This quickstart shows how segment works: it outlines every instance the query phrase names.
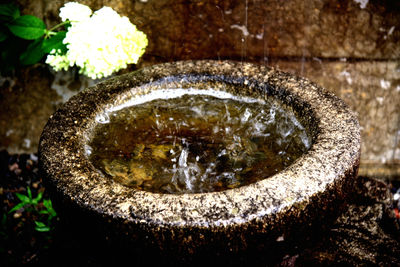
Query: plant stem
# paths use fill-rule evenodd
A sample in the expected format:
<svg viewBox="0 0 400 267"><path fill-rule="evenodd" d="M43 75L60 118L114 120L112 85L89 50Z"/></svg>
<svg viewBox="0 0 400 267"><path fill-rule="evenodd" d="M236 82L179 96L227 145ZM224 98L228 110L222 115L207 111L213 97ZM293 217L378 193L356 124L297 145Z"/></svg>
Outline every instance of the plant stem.
<svg viewBox="0 0 400 267"><path fill-rule="evenodd" d="M48 32L52 32L53 30L57 29L57 28L70 23L70 22L68 19L67 21L60 23L56 25L50 29L49 28Z"/></svg>
<svg viewBox="0 0 400 267"><path fill-rule="evenodd" d="M46 30L45 37L45 38L49 38L51 36L49 35L54 35L57 33L53 32L53 31L58 28L65 25L70 23L72 21L67 20L67 21L60 23L56 25L48 30Z"/></svg>

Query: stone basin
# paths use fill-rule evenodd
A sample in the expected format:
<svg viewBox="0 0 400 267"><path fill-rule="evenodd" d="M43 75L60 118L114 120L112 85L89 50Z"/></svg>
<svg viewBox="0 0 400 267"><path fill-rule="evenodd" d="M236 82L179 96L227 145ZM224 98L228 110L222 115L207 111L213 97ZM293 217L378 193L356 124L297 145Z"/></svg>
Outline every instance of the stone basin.
<svg viewBox="0 0 400 267"><path fill-rule="evenodd" d="M40 167L58 210L77 220L86 220L98 230L100 235L107 235L127 240L129 244L157 250L174 255L188 255L203 252L215 254L243 251L250 249L269 249L275 247L277 242L288 240L324 226L332 222L346 204L346 200L351 194L351 189L358 170L360 154L360 132L356 115L336 96L306 79L263 66L240 62L203 60L169 63L153 66L107 80L83 91L72 98L50 118L42 134L39 147ZM145 95L151 91L170 88L189 88L222 90L238 96L246 96L259 99L276 98L288 109L293 110L312 140L311 148L286 168L275 175L247 185L217 192L182 194L160 194L129 188L108 178L92 165L85 151L89 139L88 134L97 124L96 118L105 110L124 103L138 95Z"/></svg>

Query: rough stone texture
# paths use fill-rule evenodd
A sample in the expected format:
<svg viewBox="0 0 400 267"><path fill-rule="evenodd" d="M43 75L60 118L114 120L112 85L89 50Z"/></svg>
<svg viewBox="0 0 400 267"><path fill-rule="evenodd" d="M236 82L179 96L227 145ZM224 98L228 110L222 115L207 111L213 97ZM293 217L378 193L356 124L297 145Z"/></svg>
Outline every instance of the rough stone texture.
<svg viewBox="0 0 400 267"><path fill-rule="evenodd" d="M363 178L359 178L354 186L354 197L349 203L348 207L335 222L328 232L309 243L307 248L298 250L298 253L292 253L286 257L286 262L292 261L297 266L313 266L317 265L332 266L400 266L400 230L399 225L390 206L392 203L391 194L385 183L373 179Z"/></svg>
<svg viewBox="0 0 400 267"><path fill-rule="evenodd" d="M61 266L91 266L126 265L126 262L130 262L136 266L161 266L168 262L173 262L175 266L281 266L400 266L400 227L391 208L391 195L385 183L373 179L359 178L355 181L353 194L348 206L331 226L323 232L313 231L300 239L290 240L280 238L275 249L264 252L247 251L214 257L209 254L184 262L175 254L164 256L154 251L150 253L141 250L142 246L132 247L107 243L104 238L95 233L87 232L86 228L82 228L82 223L59 225L57 238L55 242L57 249L52 250L48 258L44 259L45 266L53 264L55 260L60 262Z"/></svg>
<svg viewBox="0 0 400 267"><path fill-rule="evenodd" d="M302 76L306 77L334 93L347 103L351 109L356 112L361 126L361 157L360 174L369 176L390 177L400 177L400 112L400 64L396 61L363 61L359 62L329 61L318 58L302 61L304 62L281 60L268 61L270 66ZM0 147L6 148L11 152L36 152L40 135L44 125L48 118L62 102L60 95L65 97L78 92L77 87L82 89L94 82L81 76L76 78L73 72L61 73L56 77L44 68L37 66L32 70L24 70L9 82L2 84L0 91L0 123L5 126L0 128ZM150 61L143 61L140 66L151 65ZM25 147L26 139L30 141L30 148ZM23 75L28 75L24 83ZM49 88L58 89L57 93ZM257 62L262 65L268 62ZM7 135L10 130L12 134ZM39 106L42 111L38 111Z"/></svg>
<svg viewBox="0 0 400 267"><path fill-rule="evenodd" d="M310 226L328 225L341 209L347 197L358 169L360 154L360 135L358 122L355 116L342 101L330 93L305 79L297 77L265 67L246 63L218 61L190 61L155 66L109 80L84 91L69 101L51 117L43 132L39 147L40 165L49 187L60 204L78 210L107 229L149 246L176 253L190 254L205 250L214 253L273 247L280 237L290 240L293 236L305 234ZM220 192L176 195L158 194L127 188L105 177L88 161L84 151L85 143L95 123L96 116L101 115L106 109L153 90L182 87L191 88L225 90L235 95L244 95L260 98L275 97L294 110L312 138L313 144L310 150L292 165L276 175L249 185Z"/></svg>
<svg viewBox="0 0 400 267"><path fill-rule="evenodd" d="M384 164L391 164L393 168L400 163L400 67L400 61L371 61L349 62L325 62L318 58L315 58L302 64L295 62L276 60L270 64L282 70L306 77L333 92L348 104L352 110L356 112L361 125L362 147L361 165L367 169ZM367 174L366 171L362 174Z"/></svg>
<svg viewBox="0 0 400 267"><path fill-rule="evenodd" d="M221 58L254 60L266 57L314 57L335 58L346 57L351 58L398 59L400 55L400 3L396 1L368 1L365 7L355 1L350 0L340 1L293 0L289 1L263 1L259 0L229 1L211 0L213 1L161 0L135 1L120 0L116 1L84 0L79 2L89 5L94 11L104 6L110 6L127 17L149 36L149 45L147 53L165 61L188 59ZM58 24L58 10L67 0L56 1L50 0L41 0L35 1L19 0L24 12L43 17L48 25Z"/></svg>

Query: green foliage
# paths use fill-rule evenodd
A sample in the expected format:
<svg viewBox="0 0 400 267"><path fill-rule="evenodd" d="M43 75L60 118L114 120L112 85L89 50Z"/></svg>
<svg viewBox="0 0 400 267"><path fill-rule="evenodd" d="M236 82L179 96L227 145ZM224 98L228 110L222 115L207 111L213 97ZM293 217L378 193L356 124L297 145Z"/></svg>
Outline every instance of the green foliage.
<svg viewBox="0 0 400 267"><path fill-rule="evenodd" d="M20 13L18 7L13 4L4 4L0 5L0 22L8 22L13 20L19 17L20 15Z"/></svg>
<svg viewBox="0 0 400 267"><path fill-rule="evenodd" d="M35 221L36 226L35 229L40 232L46 232L50 231L50 227L49 227L44 223L39 221Z"/></svg>
<svg viewBox="0 0 400 267"><path fill-rule="evenodd" d="M46 32L46 26L43 21L36 17L31 15L25 15L19 17L7 24L8 28L12 33L18 37L23 38L21 39L33 40L37 39L43 36Z"/></svg>
<svg viewBox="0 0 400 267"><path fill-rule="evenodd" d="M51 230L51 223L53 219L58 215L52 206L52 203L50 199L45 199L41 202L43 196L43 192L39 192L37 196L33 199L32 193L30 187L27 187L27 195L19 194L21 193L16 193L17 198L22 201L12 208L9 212L10 213L17 211L23 208L25 211L33 213L39 218L45 219L45 222L40 221L36 220L34 221L35 225L35 230L39 232L47 232Z"/></svg>
<svg viewBox="0 0 400 267"><path fill-rule="evenodd" d="M0 67L1 73L6 74L8 73L20 65L31 65L40 62L46 54L50 53L54 49L59 50L63 53L67 52L66 45L63 43L66 33L65 31L54 32L55 29L61 26L69 24L69 22L59 24L49 30L46 27L45 23L40 19L31 15L21 15L18 7L13 4L0 4L0 58L2 63Z"/></svg>
<svg viewBox="0 0 400 267"><path fill-rule="evenodd" d="M27 196L19 193L16 193L17 198L18 198L21 202L12 208L9 212L10 213L20 209L26 206L28 206L27 208L30 210L32 210L32 208L36 208L36 207L41 199L42 199L43 194L44 193L40 192L37 197L33 198L32 199L32 195L30 187L28 187L27 190Z"/></svg>
<svg viewBox="0 0 400 267"><path fill-rule="evenodd" d="M24 65L31 65L36 63L40 61L42 57L46 54L43 50L42 47L43 43L43 39L41 38L40 38L29 44L26 50L20 55L19 59L21 64Z"/></svg>
<svg viewBox="0 0 400 267"><path fill-rule="evenodd" d="M59 48L63 54L67 52L67 48L63 41L66 35L66 31L59 31L54 35L49 38L47 38L43 40L42 49L44 53L49 53L54 49L58 50Z"/></svg>

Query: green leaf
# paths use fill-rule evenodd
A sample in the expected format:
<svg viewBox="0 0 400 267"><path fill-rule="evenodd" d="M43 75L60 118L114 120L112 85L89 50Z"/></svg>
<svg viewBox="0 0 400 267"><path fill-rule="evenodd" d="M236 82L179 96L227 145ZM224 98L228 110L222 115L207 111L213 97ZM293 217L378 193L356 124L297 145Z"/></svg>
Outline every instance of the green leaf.
<svg viewBox="0 0 400 267"><path fill-rule="evenodd" d="M51 208L51 200L49 199L44 199L43 202L43 206L47 208L47 210L50 206Z"/></svg>
<svg viewBox="0 0 400 267"><path fill-rule="evenodd" d="M45 227L46 225L42 222L38 221L34 221L36 225L36 226L41 227Z"/></svg>
<svg viewBox="0 0 400 267"><path fill-rule="evenodd" d="M29 45L25 51L20 55L20 63L23 65L30 65L34 64L38 62L42 59L45 54L41 48L42 46L43 39L42 38L38 39L37 39ZM37 204L39 200L34 200L32 201L36 204Z"/></svg>
<svg viewBox="0 0 400 267"><path fill-rule="evenodd" d="M39 214L49 214L49 211L45 210L41 210L40 212L39 210Z"/></svg>
<svg viewBox="0 0 400 267"><path fill-rule="evenodd" d="M58 216L57 215L57 214L53 207L52 208L52 203L50 199L44 199L43 201L43 205L46 207L48 212L51 216L52 217Z"/></svg>
<svg viewBox="0 0 400 267"><path fill-rule="evenodd" d="M42 222L38 221L34 221L36 225L35 230L41 232L46 232L50 231L50 227L49 227L45 224Z"/></svg>
<svg viewBox="0 0 400 267"><path fill-rule="evenodd" d="M35 227L35 230L39 232L49 232L50 231L50 227L44 226L46 227Z"/></svg>
<svg viewBox="0 0 400 267"><path fill-rule="evenodd" d="M20 203L13 207L8 213L11 213L20 209L26 205L26 203L22 203L24 202Z"/></svg>
<svg viewBox="0 0 400 267"><path fill-rule="evenodd" d="M53 209L52 207L52 203L50 199L44 199L43 202L44 208L45 206L47 210L49 210Z"/></svg>
<svg viewBox="0 0 400 267"><path fill-rule="evenodd" d="M44 40L42 48L45 53L50 53L53 49L57 50L60 49L62 54L66 53L67 49L66 44L63 43L63 41L66 35L66 31L59 31L54 35L49 38Z"/></svg>
<svg viewBox="0 0 400 267"><path fill-rule="evenodd" d="M32 195L30 187L28 185L27 190L28 196L30 200L32 199Z"/></svg>
<svg viewBox="0 0 400 267"><path fill-rule="evenodd" d="M18 193L16 193L16 195L21 202L24 203L30 203L30 198L29 200L28 196Z"/></svg>
<svg viewBox="0 0 400 267"><path fill-rule="evenodd" d="M49 210L51 218L54 217L58 216L57 215L56 211L52 208L49 209Z"/></svg>
<svg viewBox="0 0 400 267"><path fill-rule="evenodd" d="M21 15L17 6L13 4L0 4L0 22L9 22L19 17Z"/></svg>
<svg viewBox="0 0 400 267"><path fill-rule="evenodd" d="M32 200L34 201L31 201L35 204L36 204L42 199L43 193L44 192L39 192L36 198ZM40 57L39 61L41 59ZM40 45L41 47L41 44Z"/></svg>
<svg viewBox="0 0 400 267"><path fill-rule="evenodd" d="M33 40L41 37L45 34L46 28L46 26L42 20L34 16L30 15L25 15L19 17L10 23L8 25L9 30L15 35L21 38L29 40Z"/></svg>

